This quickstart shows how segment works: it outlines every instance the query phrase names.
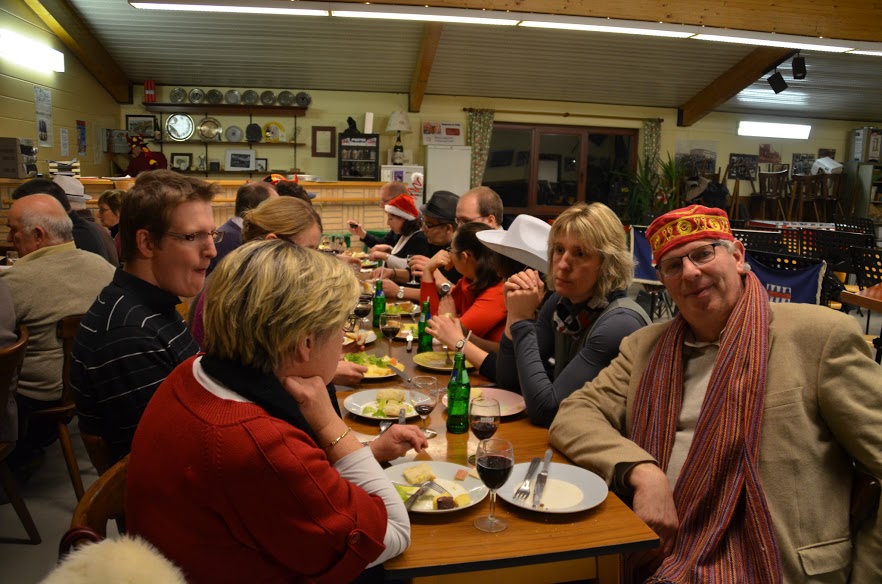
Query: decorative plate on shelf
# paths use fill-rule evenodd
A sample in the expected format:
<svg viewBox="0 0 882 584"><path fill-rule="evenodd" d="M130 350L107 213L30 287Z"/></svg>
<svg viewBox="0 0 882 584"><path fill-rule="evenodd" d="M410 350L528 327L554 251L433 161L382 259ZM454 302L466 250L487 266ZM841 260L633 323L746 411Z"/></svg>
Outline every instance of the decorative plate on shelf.
<svg viewBox="0 0 882 584"><path fill-rule="evenodd" d="M224 96L224 99L227 104L236 104L240 103L241 96L238 90L232 89L228 90Z"/></svg>
<svg viewBox="0 0 882 584"><path fill-rule="evenodd" d="M266 142L271 143L277 143L283 140L283 138L285 131L284 127L279 122L271 121L263 125L263 132Z"/></svg>
<svg viewBox="0 0 882 584"><path fill-rule="evenodd" d="M239 127L234 125L227 128L224 134L227 142L240 142L243 140L244 134L243 130Z"/></svg>
<svg viewBox="0 0 882 584"><path fill-rule="evenodd" d="M308 93L304 92L299 92L295 97L296 102L298 106L302 107L306 107L310 105L312 98Z"/></svg>
<svg viewBox="0 0 882 584"><path fill-rule="evenodd" d="M246 90L242 95L242 100L244 104L249 105L256 105L259 101L259 96L257 92L253 90Z"/></svg>
<svg viewBox="0 0 882 584"><path fill-rule="evenodd" d="M186 114L173 114L167 118L165 126L165 132L168 137L175 141L185 141L192 137L195 129L195 125L192 117Z"/></svg>
<svg viewBox="0 0 882 584"><path fill-rule="evenodd" d="M177 87L172 89L169 95L170 103L183 103L187 97L187 93L182 87Z"/></svg>
<svg viewBox="0 0 882 584"><path fill-rule="evenodd" d="M260 96L260 100L262 104L267 105L272 105L276 102L276 97L273 91L267 90L262 92Z"/></svg>
<svg viewBox="0 0 882 584"><path fill-rule="evenodd" d="M200 138L204 141L219 141L222 133L222 125L215 118L207 117L200 121L197 127L197 132Z"/></svg>
<svg viewBox="0 0 882 584"><path fill-rule="evenodd" d="M223 99L223 95L221 91L217 89L211 89L206 93L205 98L206 102L210 104L217 104L221 103Z"/></svg>
<svg viewBox="0 0 882 584"><path fill-rule="evenodd" d="M279 105L284 106L290 106L294 104L295 100L295 96L292 92L288 91L281 91L278 96L278 101Z"/></svg>
<svg viewBox="0 0 882 584"><path fill-rule="evenodd" d="M255 123L251 123L246 126L245 134L247 142L260 142L263 135L263 131L261 126Z"/></svg>
<svg viewBox="0 0 882 584"><path fill-rule="evenodd" d="M197 104L202 103L204 98L204 94L202 90L198 88L193 88L189 93L189 101L192 103Z"/></svg>

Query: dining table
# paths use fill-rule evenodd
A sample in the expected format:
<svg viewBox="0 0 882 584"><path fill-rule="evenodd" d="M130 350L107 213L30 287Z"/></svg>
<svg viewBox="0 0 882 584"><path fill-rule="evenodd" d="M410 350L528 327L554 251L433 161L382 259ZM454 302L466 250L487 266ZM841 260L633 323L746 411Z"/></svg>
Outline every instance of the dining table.
<svg viewBox="0 0 882 584"><path fill-rule="evenodd" d="M877 284L856 292L845 290L840 293L840 298L842 302L864 308L870 311L878 312L882 313L882 284ZM876 350L875 360L882 365L882 329L879 336L872 341Z"/></svg>
<svg viewBox="0 0 882 584"><path fill-rule="evenodd" d="M462 582L466 574L480 572L480 578L506 578L506 584L552 582L594 579L604 584L621 582L622 554L658 547L659 538L615 493L610 492L597 507L573 513L545 513L515 506L497 498L496 515L508 523L507 530L488 534L473 526L474 519L489 513L489 496L472 506L449 513L410 513L412 541L408 551L384 563L387 581L422 583ZM468 455L476 452L479 440L471 433L453 434L446 431L446 409L441 400L427 418L428 427L437 432L422 452L409 451L405 456L389 463L393 465L415 461L443 461L468 467ZM548 429L531 425L525 411L504 417L494 437L508 440L514 445L514 463L528 462L543 455L548 447ZM443 394L450 377L449 366L427 369L414 363L418 344L415 337L409 353L403 340L387 341L376 329L377 340L360 347L354 342L343 348L345 352L363 351L374 356L388 355L403 365L406 376L434 375ZM337 387L337 398L346 423L366 441L379 435L379 421L345 409L346 398L364 390L392 388L411 390L417 389L398 376L373 380L366 379L353 387ZM472 369L469 373L471 387L493 387L493 382ZM553 450L553 463L573 464L559 452ZM417 416L410 423L421 424ZM435 351L444 350L436 344Z"/></svg>

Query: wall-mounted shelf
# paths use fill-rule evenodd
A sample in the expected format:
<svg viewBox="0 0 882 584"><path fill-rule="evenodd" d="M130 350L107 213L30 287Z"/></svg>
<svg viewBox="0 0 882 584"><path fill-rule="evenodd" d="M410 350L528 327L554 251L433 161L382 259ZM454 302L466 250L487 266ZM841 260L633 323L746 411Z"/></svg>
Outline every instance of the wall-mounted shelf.
<svg viewBox="0 0 882 584"><path fill-rule="evenodd" d="M216 145L225 145L258 146L262 147L267 146L306 146L306 143L282 142L249 142L245 141L237 142L210 140L194 140L193 139L180 141L172 140L153 140L150 142L157 144L193 144Z"/></svg>
<svg viewBox="0 0 882 584"><path fill-rule="evenodd" d="M231 104L213 104L203 103L199 104L185 103L169 103L143 102L146 111L160 113L209 112L221 115L267 115L279 115L297 117L305 116L308 108L296 106L278 106Z"/></svg>

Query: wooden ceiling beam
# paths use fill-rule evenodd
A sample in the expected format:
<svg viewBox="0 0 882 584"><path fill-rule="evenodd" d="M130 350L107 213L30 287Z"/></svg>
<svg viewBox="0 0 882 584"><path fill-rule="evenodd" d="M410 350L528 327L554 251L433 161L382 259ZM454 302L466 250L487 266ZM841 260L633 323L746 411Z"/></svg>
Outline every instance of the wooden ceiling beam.
<svg viewBox="0 0 882 584"><path fill-rule="evenodd" d="M716 108L735 96L767 72L795 54L796 50L767 47L760 47L753 51L695 95L678 109L678 126L691 126Z"/></svg>
<svg viewBox="0 0 882 584"><path fill-rule="evenodd" d="M92 33L79 16L65 0L23 0L27 5L67 47L118 103L132 103L132 87L127 76Z"/></svg>
<svg viewBox="0 0 882 584"><path fill-rule="evenodd" d="M410 87L409 102L409 112L419 113L434 62L437 49L439 45L441 34L443 30L443 23L426 23L424 30L421 45Z"/></svg>
<svg viewBox="0 0 882 584"><path fill-rule="evenodd" d="M567 0L430 0L426 2L415 0L382 0L384 4L444 7L567 15L692 25L740 30L875 42L882 42L882 2L857 1L851 2L817 2L807 3L803 0L730 0L714 3L708 2L700 3L695 0L621 0L617 2L587 2ZM363 3L363 0L334 0L344 2Z"/></svg>

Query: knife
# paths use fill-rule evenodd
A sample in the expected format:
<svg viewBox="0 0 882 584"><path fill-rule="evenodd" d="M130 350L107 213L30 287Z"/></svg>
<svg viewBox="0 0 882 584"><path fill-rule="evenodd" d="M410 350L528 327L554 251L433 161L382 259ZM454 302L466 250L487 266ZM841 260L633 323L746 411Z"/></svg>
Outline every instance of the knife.
<svg viewBox="0 0 882 584"><path fill-rule="evenodd" d="M398 423L404 425L402 424L406 424L406 408L402 407L399 412Z"/></svg>
<svg viewBox="0 0 882 584"><path fill-rule="evenodd" d="M404 503L406 509L410 510L417 500L428 490L429 486L421 486L418 490L411 495Z"/></svg>
<svg viewBox="0 0 882 584"><path fill-rule="evenodd" d="M411 383L411 378L407 376L405 372L391 365L387 367L395 374L402 378L406 383Z"/></svg>
<svg viewBox="0 0 882 584"><path fill-rule="evenodd" d="M542 496L548 475L548 471L553 453L551 448L546 450L543 468L537 477L536 482L533 499L533 508L538 508L540 504Z"/></svg>

